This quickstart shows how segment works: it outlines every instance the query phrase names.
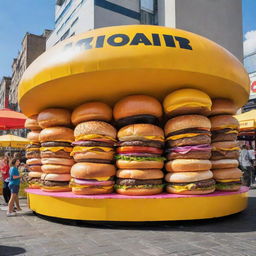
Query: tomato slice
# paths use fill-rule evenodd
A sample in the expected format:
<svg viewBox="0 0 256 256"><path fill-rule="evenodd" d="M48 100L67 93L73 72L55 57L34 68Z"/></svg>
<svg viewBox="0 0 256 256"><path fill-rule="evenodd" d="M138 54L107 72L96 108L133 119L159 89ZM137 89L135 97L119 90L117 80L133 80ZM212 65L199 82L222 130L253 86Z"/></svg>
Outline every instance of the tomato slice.
<svg viewBox="0 0 256 256"><path fill-rule="evenodd" d="M118 153L147 153L158 154L162 154L163 152L163 150L158 148L150 147L134 146L126 146L122 147L119 147L117 150Z"/></svg>

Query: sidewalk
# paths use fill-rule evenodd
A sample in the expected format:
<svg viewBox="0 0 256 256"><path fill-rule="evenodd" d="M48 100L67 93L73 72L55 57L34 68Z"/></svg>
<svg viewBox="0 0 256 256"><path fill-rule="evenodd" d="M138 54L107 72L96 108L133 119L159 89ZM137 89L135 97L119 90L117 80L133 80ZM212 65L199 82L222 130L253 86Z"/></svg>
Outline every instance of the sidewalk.
<svg viewBox="0 0 256 256"><path fill-rule="evenodd" d="M134 255L141 256L156 255L169 256L202 255L231 256L256 255L256 189L249 191L249 207L242 213L227 217L213 220L196 221L165 223L159 224L152 226L108 226L84 225L80 226L74 225L67 225L43 219L36 216L26 207L26 201L21 199L21 206L24 210L23 213L15 217L6 218L6 207L1 205L0 210L0 255L26 255L37 256L54 255L65 256L74 255L123 256ZM4 203L1 197L0 203Z"/></svg>

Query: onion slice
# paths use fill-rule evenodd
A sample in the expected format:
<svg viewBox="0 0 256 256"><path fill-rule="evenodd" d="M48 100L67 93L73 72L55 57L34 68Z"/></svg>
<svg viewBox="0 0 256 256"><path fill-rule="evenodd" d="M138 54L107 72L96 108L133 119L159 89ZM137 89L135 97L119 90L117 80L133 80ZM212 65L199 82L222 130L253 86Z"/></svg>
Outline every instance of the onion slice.
<svg viewBox="0 0 256 256"><path fill-rule="evenodd" d="M103 185L109 186L107 185L114 185L114 181L108 180L110 181L103 181L91 180L87 180L86 178L86 180L74 178L74 182L81 185L90 185L94 186Z"/></svg>

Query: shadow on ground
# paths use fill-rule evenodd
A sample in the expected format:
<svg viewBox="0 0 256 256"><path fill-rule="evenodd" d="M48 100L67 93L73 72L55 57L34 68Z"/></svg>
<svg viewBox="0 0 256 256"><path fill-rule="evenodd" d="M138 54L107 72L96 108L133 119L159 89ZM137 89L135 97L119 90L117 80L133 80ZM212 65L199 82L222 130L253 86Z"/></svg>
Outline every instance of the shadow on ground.
<svg viewBox="0 0 256 256"><path fill-rule="evenodd" d="M8 246L0 245L0 255L3 256L7 256L18 255L23 254L23 256L26 252L26 250L25 249L20 247L16 247Z"/></svg>
<svg viewBox="0 0 256 256"><path fill-rule="evenodd" d="M85 221L62 219L49 217L37 214L41 218L50 221L61 223L67 225L74 225L82 227L87 227L103 229L110 229L133 230L146 230L165 231L170 230L174 231L203 232L208 232L223 233L230 232L234 233L247 232L251 232L256 231L255 215L256 213L256 197L249 197L249 201L248 208L243 212L224 217L212 219L200 220L181 221L145 222L97 222Z"/></svg>

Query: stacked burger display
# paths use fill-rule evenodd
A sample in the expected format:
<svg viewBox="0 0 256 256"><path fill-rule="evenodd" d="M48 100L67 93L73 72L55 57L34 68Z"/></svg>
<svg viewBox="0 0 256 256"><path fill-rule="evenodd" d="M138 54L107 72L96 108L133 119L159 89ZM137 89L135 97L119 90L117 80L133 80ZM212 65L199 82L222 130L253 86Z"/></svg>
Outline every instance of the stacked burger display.
<svg viewBox="0 0 256 256"><path fill-rule="evenodd" d="M112 119L112 109L104 103L100 102L90 102L79 106L72 112L72 123L76 126L74 131L75 141L73 144L74 148L71 154L73 156L76 163L72 166L71 173L72 178L70 185L74 194L88 195L93 194L105 194L112 193L114 188L114 177L116 173L116 169L114 165L114 145L116 141L116 129L109 123Z"/></svg>
<svg viewBox="0 0 256 256"><path fill-rule="evenodd" d="M70 177L71 179L70 172L71 167L74 163L74 159L70 155L72 148L71 144L74 140L73 130L70 128L71 124L71 113L69 110L60 108L50 108L44 110L40 112L37 119L38 123L42 129L39 136L41 147L40 149L41 153L42 169L43 173L41 177L42 184L41 189L47 192L59 192L70 191L69 185Z"/></svg>
<svg viewBox="0 0 256 256"><path fill-rule="evenodd" d="M210 134L211 125L210 121L205 115L209 115L211 108L211 100L208 95L201 91L193 89L181 89L174 92L165 97L163 105L166 115L170 118L165 125L166 147L166 156L168 161L165 165L166 170L168 173L165 177L167 184L166 189L168 193L183 194L205 194L214 192L215 188L215 183L211 170L211 163L209 160L211 156L211 132Z"/></svg>
<svg viewBox="0 0 256 256"><path fill-rule="evenodd" d="M119 129L117 136L118 136L118 145L116 159L117 159L116 164L118 168L116 184L116 192L120 194L133 196L138 195L149 195L158 194L163 191L163 175L162 169L164 165L164 158L162 157L164 144L164 131L158 126L162 115L162 106L156 99L150 96L142 95L132 95L124 98L117 102L114 107L113 113L116 124Z"/></svg>
<svg viewBox="0 0 256 256"><path fill-rule="evenodd" d="M212 156L211 156L213 176L216 181L216 189L222 191L235 191L240 189L241 185L241 178L242 174L241 170L237 168L239 164L237 159L239 158L239 151L238 142L236 141L239 127L239 123L233 116L236 112L236 108L234 104L231 100L225 99L213 99L213 103L210 120L211 121L212 143Z"/></svg>
<svg viewBox="0 0 256 256"><path fill-rule="evenodd" d="M25 124L25 128L29 129L32 131L28 133L27 137L30 142L27 146L26 149L26 154L28 169L29 170L28 179L29 188L36 189L40 188L41 180L41 173L42 175L41 165L40 148L39 135L41 128L38 124L37 119L37 115L31 117L26 119Z"/></svg>

